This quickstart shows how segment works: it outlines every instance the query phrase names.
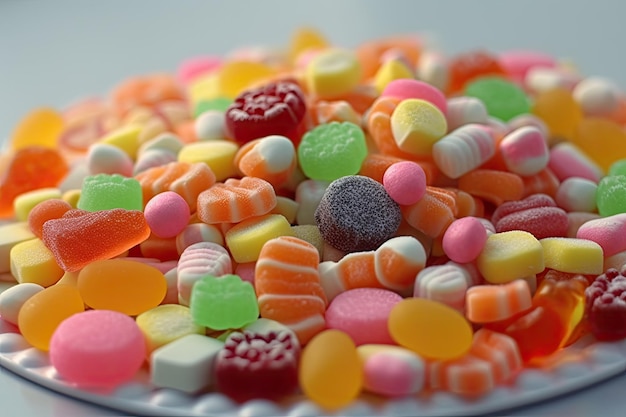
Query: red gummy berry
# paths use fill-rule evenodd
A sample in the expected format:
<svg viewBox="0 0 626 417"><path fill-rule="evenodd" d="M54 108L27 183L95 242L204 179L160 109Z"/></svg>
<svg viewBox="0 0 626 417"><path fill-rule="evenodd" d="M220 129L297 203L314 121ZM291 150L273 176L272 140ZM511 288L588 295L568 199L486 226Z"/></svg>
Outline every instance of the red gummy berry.
<svg viewBox="0 0 626 417"><path fill-rule="evenodd" d="M232 138L241 144L270 135L284 135L296 143L299 139L298 134L298 128L306 113L305 98L300 88L296 83L283 80L245 91L240 94L229 107L226 112L226 126Z"/></svg>
<svg viewBox="0 0 626 417"><path fill-rule="evenodd" d="M231 334L216 359L216 384L219 391L238 402L243 402L253 399L260 399L277 400L294 393L298 386L298 364L300 356L300 345L294 334L288 331L273 331L263 334L245 331L244 333L236 332Z"/></svg>
<svg viewBox="0 0 626 417"><path fill-rule="evenodd" d="M494 212L492 216L492 221L497 233L515 230L521 230L526 231L534 235L537 239L541 239L549 237L566 237L568 232L569 222L567 214L563 209L557 207L552 197L545 194L535 194L519 201L508 201L499 206Z"/></svg>
<svg viewBox="0 0 626 417"><path fill-rule="evenodd" d="M592 333L598 340L618 340L626 337L626 277L615 269L611 268L606 270L604 274L599 275L591 285L585 290L586 308L587 319Z"/></svg>

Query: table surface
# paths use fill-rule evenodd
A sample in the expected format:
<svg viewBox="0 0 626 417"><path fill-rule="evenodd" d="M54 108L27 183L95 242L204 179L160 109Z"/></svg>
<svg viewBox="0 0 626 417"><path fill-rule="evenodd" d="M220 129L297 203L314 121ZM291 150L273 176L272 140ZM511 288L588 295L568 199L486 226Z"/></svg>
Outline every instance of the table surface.
<svg viewBox="0 0 626 417"><path fill-rule="evenodd" d="M175 2L170 0L86 2L78 0L0 0L0 138L9 137L14 126L31 108L44 105L60 108L84 96L103 96L117 83L129 75L174 70L183 59L202 54L223 55L237 46L286 46L291 33L301 25L317 27L336 46L354 47L362 41L386 35L417 33L448 55L480 48L495 52L517 49L538 50L572 62L582 74L607 77L623 88L626 84L625 58L620 44L626 37L625 13L626 3L621 0L514 2L487 0L479 2L445 1L344 1L286 2L275 0L259 2L190 0ZM59 395L23 379L0 367L0 405L3 415L29 417L115 416L119 413ZM626 375L621 375L591 388L550 401L505 413L518 416L622 416L626 407Z"/></svg>

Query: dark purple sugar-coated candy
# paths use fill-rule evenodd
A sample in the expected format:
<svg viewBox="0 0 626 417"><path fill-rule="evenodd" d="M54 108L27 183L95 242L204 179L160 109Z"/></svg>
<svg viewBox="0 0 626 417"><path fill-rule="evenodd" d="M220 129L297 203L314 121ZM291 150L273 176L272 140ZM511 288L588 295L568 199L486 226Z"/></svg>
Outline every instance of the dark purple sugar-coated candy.
<svg viewBox="0 0 626 417"><path fill-rule="evenodd" d="M401 221L401 213L399 205L389 196L382 184L368 177L357 175L353 175L340 178L332 182L326 190L315 212L316 223L324 240L333 247L346 252L353 252L374 250L396 233Z"/></svg>
<svg viewBox="0 0 626 417"><path fill-rule="evenodd" d="M618 270L611 268L604 273L598 276L595 280L585 291L585 297L586 305L585 309L592 334L599 340L618 340L626 337L626 277L620 274Z"/></svg>

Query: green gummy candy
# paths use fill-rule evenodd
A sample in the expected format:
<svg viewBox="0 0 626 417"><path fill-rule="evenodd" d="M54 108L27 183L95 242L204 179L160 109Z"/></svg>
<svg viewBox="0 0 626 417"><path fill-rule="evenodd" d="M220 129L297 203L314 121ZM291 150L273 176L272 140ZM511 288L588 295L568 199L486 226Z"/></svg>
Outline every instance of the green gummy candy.
<svg viewBox="0 0 626 417"><path fill-rule="evenodd" d="M500 77L483 77L469 83L465 88L464 95L474 97L480 99L484 104L489 115L506 122L520 115L530 113L531 109L529 98L523 90L515 84L507 80Z"/></svg>
<svg viewBox="0 0 626 417"><path fill-rule="evenodd" d="M252 283L243 280L237 275L229 274L219 277L208 275L197 281L192 288L190 303L190 308L193 321L197 324L216 330L238 329L257 320L259 313L257 298Z"/></svg>
<svg viewBox="0 0 626 417"><path fill-rule="evenodd" d="M357 174L368 153L364 131L358 126L349 122L333 122L319 125L304 135L298 147L298 159L301 167L306 176L314 180L333 181L344 176Z"/></svg>
<svg viewBox="0 0 626 417"><path fill-rule="evenodd" d="M111 175L105 174L96 174L98 175L89 176L84 179L77 208L92 212L120 208L128 210L143 210L143 197L140 183L135 178L129 178L116 174Z"/></svg>
<svg viewBox="0 0 626 417"><path fill-rule="evenodd" d="M207 111L214 110L218 111L225 112L232 103L232 99L221 97L208 100L204 100L199 102L195 105L194 112L194 117L196 118L203 113Z"/></svg>
<svg viewBox="0 0 626 417"><path fill-rule="evenodd" d="M616 161L610 166L608 174L609 176L622 175L626 175L626 159L623 159Z"/></svg>
<svg viewBox="0 0 626 417"><path fill-rule="evenodd" d="M596 190L596 204L600 215L604 217L622 213L626 213L626 175L616 175L612 176L607 176L601 179Z"/></svg>

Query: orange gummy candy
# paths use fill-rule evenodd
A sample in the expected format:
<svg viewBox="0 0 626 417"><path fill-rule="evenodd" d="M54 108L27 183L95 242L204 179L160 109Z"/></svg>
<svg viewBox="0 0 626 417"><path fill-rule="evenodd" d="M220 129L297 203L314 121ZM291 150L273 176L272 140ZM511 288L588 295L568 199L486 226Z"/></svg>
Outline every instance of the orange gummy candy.
<svg viewBox="0 0 626 417"><path fill-rule="evenodd" d="M506 72L499 63L496 57L485 51L475 51L460 54L452 58L449 63L449 75L448 94L451 95L462 91L467 83L479 77L500 75L501 76L507 76Z"/></svg>
<svg viewBox="0 0 626 417"><path fill-rule="evenodd" d="M69 169L65 161L57 150L39 146L28 146L15 151L0 181L0 218L13 217L13 201L19 195L26 192L42 188L55 187L65 176Z"/></svg>
<svg viewBox="0 0 626 417"><path fill-rule="evenodd" d="M121 254L148 238L150 234L150 229L144 217L143 212L135 210L116 209L88 212L77 209L67 211L62 218L49 220L44 224L42 238L45 245L50 249L59 265L66 271L77 271L94 261L99 260L109 259Z"/></svg>

